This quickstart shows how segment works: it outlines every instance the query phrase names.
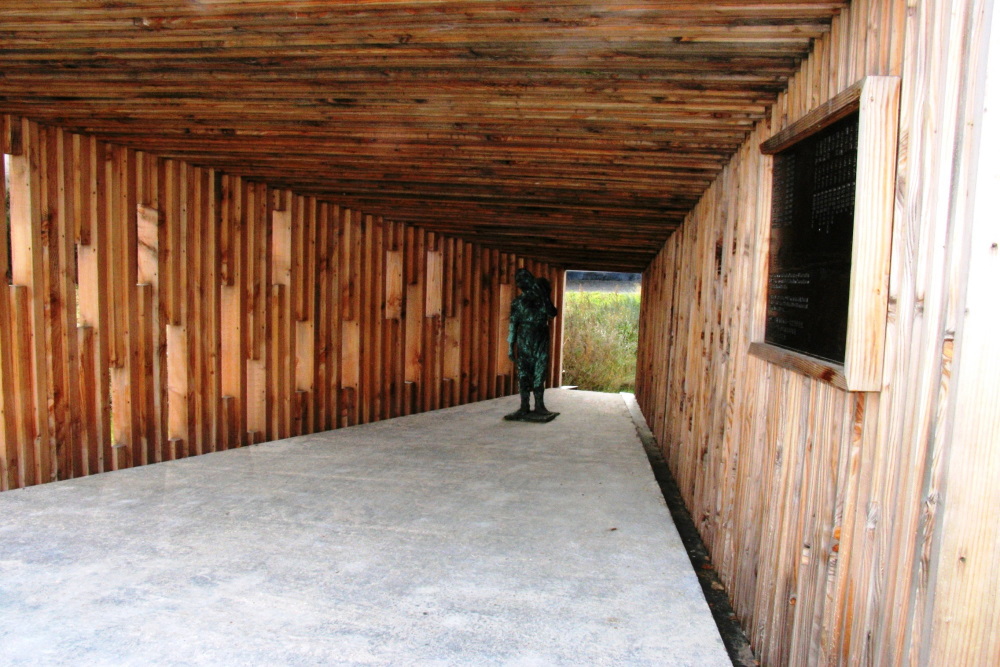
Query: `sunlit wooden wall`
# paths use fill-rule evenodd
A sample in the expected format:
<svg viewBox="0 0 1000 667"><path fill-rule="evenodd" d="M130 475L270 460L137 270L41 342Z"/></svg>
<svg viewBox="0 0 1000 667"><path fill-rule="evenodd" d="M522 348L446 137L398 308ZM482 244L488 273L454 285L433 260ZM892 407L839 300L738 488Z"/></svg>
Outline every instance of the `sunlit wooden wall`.
<svg viewBox="0 0 1000 667"><path fill-rule="evenodd" d="M0 148L9 155L11 216L0 215L0 480L1 490L200 454L510 394L515 388L505 340L514 269L523 265L553 282L557 306L562 300L562 270L250 181L3 115ZM561 319L553 327L553 359L550 386L560 384Z"/></svg>
<svg viewBox="0 0 1000 667"><path fill-rule="evenodd" d="M990 79L984 77L992 0L855 0L838 18L773 109L770 123L761 124L643 276L638 396L762 665L897 664L986 666L1000 664L1000 535L996 513L1000 503L1000 409L996 336L998 268L996 208L984 202L997 191L997 154L995 114L984 113L983 94L996 103L996 53ZM901 105L884 367L880 392L848 392L748 354L749 343L763 339L771 161L757 149L762 141L866 75L901 76Z"/></svg>

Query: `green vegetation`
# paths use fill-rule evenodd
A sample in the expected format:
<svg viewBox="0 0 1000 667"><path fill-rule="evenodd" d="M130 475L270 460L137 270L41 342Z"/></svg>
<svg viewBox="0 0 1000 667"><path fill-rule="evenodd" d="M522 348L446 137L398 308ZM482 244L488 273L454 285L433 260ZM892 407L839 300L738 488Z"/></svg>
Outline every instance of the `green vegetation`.
<svg viewBox="0 0 1000 667"><path fill-rule="evenodd" d="M568 291L565 296L564 310L565 320L564 337L563 384L575 385L584 390L611 392L634 391L637 352L640 293L612 293Z"/></svg>

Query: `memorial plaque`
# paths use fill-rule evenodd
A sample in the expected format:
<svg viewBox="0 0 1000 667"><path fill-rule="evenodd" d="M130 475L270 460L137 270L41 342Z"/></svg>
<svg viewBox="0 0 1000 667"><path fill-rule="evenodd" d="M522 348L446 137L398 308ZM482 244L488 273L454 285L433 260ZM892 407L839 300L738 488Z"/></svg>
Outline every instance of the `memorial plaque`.
<svg viewBox="0 0 1000 667"><path fill-rule="evenodd" d="M774 156L770 253L765 342L838 363L844 363L846 340L851 268L859 115L855 112Z"/></svg>

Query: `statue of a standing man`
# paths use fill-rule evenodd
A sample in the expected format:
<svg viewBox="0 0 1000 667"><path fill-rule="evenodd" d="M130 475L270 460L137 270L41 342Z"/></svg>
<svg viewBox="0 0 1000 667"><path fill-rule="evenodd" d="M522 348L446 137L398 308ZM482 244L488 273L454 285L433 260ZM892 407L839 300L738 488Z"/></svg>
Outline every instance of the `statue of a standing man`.
<svg viewBox="0 0 1000 667"><path fill-rule="evenodd" d="M559 314L551 300L549 282L543 278L537 279L524 267L515 272L515 282L522 293L514 299L511 305L508 341L509 345L508 356L516 363L520 390L521 405L517 411L504 416L508 420L548 422L559 414L547 411L543 400L544 384L549 358L549 320ZM530 397L533 392L535 399L535 410L530 411Z"/></svg>

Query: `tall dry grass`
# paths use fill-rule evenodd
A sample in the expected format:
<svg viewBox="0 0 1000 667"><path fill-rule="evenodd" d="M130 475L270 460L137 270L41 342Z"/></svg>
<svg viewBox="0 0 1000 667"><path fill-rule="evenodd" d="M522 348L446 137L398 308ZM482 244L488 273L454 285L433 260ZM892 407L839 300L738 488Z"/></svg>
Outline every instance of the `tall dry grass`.
<svg viewBox="0 0 1000 667"><path fill-rule="evenodd" d="M609 392L634 392L638 336L640 293L611 293L572 291L566 293L564 304L565 329L564 334L563 383L587 390Z"/></svg>

